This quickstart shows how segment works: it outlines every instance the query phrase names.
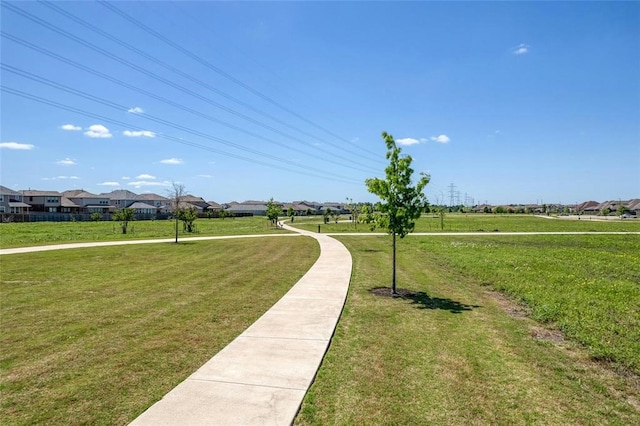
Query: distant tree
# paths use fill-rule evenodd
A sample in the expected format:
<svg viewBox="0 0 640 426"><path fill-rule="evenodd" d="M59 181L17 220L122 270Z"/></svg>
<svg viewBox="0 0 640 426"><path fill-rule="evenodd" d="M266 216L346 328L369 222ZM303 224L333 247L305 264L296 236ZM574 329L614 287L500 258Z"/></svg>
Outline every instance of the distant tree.
<svg viewBox="0 0 640 426"><path fill-rule="evenodd" d="M502 206L498 206L494 208L494 213L499 214L504 214L506 211L504 207Z"/></svg>
<svg viewBox="0 0 640 426"><path fill-rule="evenodd" d="M96 222L101 220L102 216L100 213L96 212L93 212L90 217L92 221L94 221Z"/></svg>
<svg viewBox="0 0 640 426"><path fill-rule="evenodd" d="M611 210L607 207L605 208L603 208L600 212L601 215L604 216L608 216L611 212Z"/></svg>
<svg viewBox="0 0 640 426"><path fill-rule="evenodd" d="M311 216L313 213L312 209L310 208L309 207L306 211L306 215L309 216Z"/></svg>
<svg viewBox="0 0 640 426"><path fill-rule="evenodd" d="M197 214L197 210L195 206L191 206L189 207L184 207L179 209L177 213L177 218L183 222L183 231L189 233L194 232L195 228L194 221L198 218Z"/></svg>
<svg viewBox="0 0 640 426"><path fill-rule="evenodd" d="M489 208L490 207L485 205L483 209L483 213L491 213L491 209Z"/></svg>
<svg viewBox="0 0 640 426"><path fill-rule="evenodd" d="M326 208L323 213L324 222L325 224L328 223L330 215L332 214L332 209L330 208Z"/></svg>
<svg viewBox="0 0 640 426"><path fill-rule="evenodd" d="M370 178L365 181L368 191L380 197L380 214L374 224L386 228L387 232L392 235L392 293L397 295L396 286L396 236L403 238L414 229L416 219L420 217L423 208L426 202L426 198L422 191L431 178L426 174L422 174L416 185L412 186L413 169L411 167L412 160L411 156L401 156L401 150L397 145L392 135L383 131L382 136L385 142L387 149L386 157L389 161L389 165L385 169L385 179L375 178Z"/></svg>
<svg viewBox="0 0 640 426"><path fill-rule="evenodd" d="M337 210L333 211L332 210L331 216L332 220L337 224L339 222L340 216L341 216L339 211Z"/></svg>
<svg viewBox="0 0 640 426"><path fill-rule="evenodd" d="M618 216L621 216L630 211L628 207L622 204L619 204L617 208L616 212Z"/></svg>
<svg viewBox="0 0 640 426"><path fill-rule="evenodd" d="M120 226L123 234L127 234L128 227L129 223L135 219L134 213L134 209L129 208L125 208L115 212L112 217L112 220L120 222Z"/></svg>
<svg viewBox="0 0 640 426"><path fill-rule="evenodd" d="M543 204L542 207L543 213L548 214L548 208L547 204Z"/></svg>
<svg viewBox="0 0 640 426"><path fill-rule="evenodd" d="M172 210L175 221L175 243L178 243L178 226L180 218L180 212L182 205L183 200L187 193L184 184L172 182L172 188L168 192L168 197L170 200Z"/></svg>
<svg viewBox="0 0 640 426"><path fill-rule="evenodd" d="M275 203L272 197L267 203L266 208L266 215L273 225L277 226L278 221L278 217L282 214L282 207L276 201Z"/></svg>
<svg viewBox="0 0 640 426"><path fill-rule="evenodd" d="M354 223L355 228L357 231L357 226L359 219L360 214L362 209L362 205L359 203L355 203L352 201L354 200L347 197L347 207L350 212L351 216L352 223Z"/></svg>
<svg viewBox="0 0 640 426"><path fill-rule="evenodd" d="M293 222L295 214L295 210L290 206L287 211L287 214L290 218L292 222Z"/></svg>

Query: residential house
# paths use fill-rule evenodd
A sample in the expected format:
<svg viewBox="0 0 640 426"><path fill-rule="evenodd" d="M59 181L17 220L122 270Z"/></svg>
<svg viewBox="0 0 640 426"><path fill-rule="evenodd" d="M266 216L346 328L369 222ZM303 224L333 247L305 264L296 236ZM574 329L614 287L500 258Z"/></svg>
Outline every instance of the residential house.
<svg viewBox="0 0 640 426"><path fill-rule="evenodd" d="M345 204L343 203L329 202L322 204L319 209L320 213L324 214L324 212L329 208L332 212L336 212L340 214L343 214L348 212L349 211L345 209Z"/></svg>
<svg viewBox="0 0 640 426"><path fill-rule="evenodd" d="M22 202L22 196L20 192L11 189L0 185L0 214L5 213L14 214L18 214L27 213L31 207L29 204Z"/></svg>
<svg viewBox="0 0 640 426"><path fill-rule="evenodd" d="M32 212L45 212L54 213L61 212L62 204L62 194L56 191L25 190L21 191L22 202L29 204Z"/></svg>
<svg viewBox="0 0 640 426"><path fill-rule="evenodd" d="M283 206L283 211L285 215L288 215L289 209L293 209L294 214L297 216L307 215L308 210L314 211L308 205L294 202L292 203L284 203Z"/></svg>
<svg viewBox="0 0 640 426"><path fill-rule="evenodd" d="M171 209L171 201L169 198L153 193L138 194L139 200L147 204L152 205L156 208L156 213L164 214L169 212Z"/></svg>
<svg viewBox="0 0 640 426"><path fill-rule="evenodd" d="M636 217L640 217L640 199L632 199L628 201L626 205L629 210L630 214L636 216Z"/></svg>
<svg viewBox="0 0 640 426"><path fill-rule="evenodd" d="M186 195L182 197L181 196L181 201L199 207L199 211L203 211L203 210L208 208L209 204L202 198L191 195Z"/></svg>
<svg viewBox="0 0 640 426"><path fill-rule="evenodd" d="M148 204L142 201L136 201L133 203L126 207L132 209L133 209L135 215L155 215L158 209L153 205Z"/></svg>
<svg viewBox="0 0 640 426"><path fill-rule="evenodd" d="M62 193L63 195L63 209L67 207L64 204L68 205L69 208L75 208L65 201L64 200L66 199L78 207L78 212L83 213L107 213L115 210L115 207L111 206L109 197L102 195L98 195L90 193L81 189L69 190ZM63 212L71 212L67 211L63 210Z"/></svg>
<svg viewBox="0 0 640 426"><path fill-rule="evenodd" d="M110 201L110 205L115 207L118 210L126 208L130 206L135 202L139 200L139 195L127 190L115 190L108 193L103 193L99 195L108 197Z"/></svg>
<svg viewBox="0 0 640 426"><path fill-rule="evenodd" d="M215 212L218 211L218 212L224 210L225 207L222 205L214 201L207 201L208 206L206 209L206 210Z"/></svg>
<svg viewBox="0 0 640 426"><path fill-rule="evenodd" d="M233 202L229 203L229 207L225 210L232 213L236 216L265 216L266 214L267 207L265 202L255 201L248 201L241 203Z"/></svg>

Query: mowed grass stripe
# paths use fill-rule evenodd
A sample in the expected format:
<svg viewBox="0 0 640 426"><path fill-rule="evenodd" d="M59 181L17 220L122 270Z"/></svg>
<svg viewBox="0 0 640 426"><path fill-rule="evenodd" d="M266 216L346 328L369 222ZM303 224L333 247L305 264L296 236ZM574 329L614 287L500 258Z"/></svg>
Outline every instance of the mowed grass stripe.
<svg viewBox="0 0 640 426"><path fill-rule="evenodd" d="M175 238L175 222L171 220L144 220L130 222L128 233L123 235L118 223L114 221L86 222L43 222L21 223L0 223L0 248L8 248L92 241L116 241L136 239L167 238ZM268 219L261 217L247 217L219 219L199 219L195 221L196 232L191 233L183 232L182 223L179 223L179 237L226 235L240 235L274 233L290 233L282 229L273 227Z"/></svg>
<svg viewBox="0 0 640 426"><path fill-rule="evenodd" d="M541 325L528 317L513 317L504 307L505 301L497 298L490 285L482 285L475 271L473 259L482 260L482 251L464 253L465 248L480 241L496 243L496 239L443 238L415 237L400 240L398 257L398 286L418 292L414 299L396 299L374 296L369 289L390 284L390 237L359 237L343 236L338 238L352 251L354 270L347 302L330 348L316 379L306 397L295 423L333 425L534 424L640 424L640 391L637 374L621 375L593 361L583 347L570 341L554 342L533 338ZM495 268L490 273L494 280L500 279L501 269ZM496 251L492 263L499 263L502 251ZM604 236L597 244L607 245L611 236ZM535 237L526 237L530 244L541 245ZM555 262L573 264L576 259L560 259ZM510 240L515 245L525 237ZM616 268L610 266L609 273L616 274ZM460 252L459 258L449 251Z"/></svg>
<svg viewBox="0 0 640 426"><path fill-rule="evenodd" d="M251 324L277 301L312 265L320 254L317 242L310 237L289 238L270 238L189 242L135 246L106 247L12 255L2 258L1 311L2 332L0 357L3 424L126 424L193 372Z"/></svg>
<svg viewBox="0 0 640 426"><path fill-rule="evenodd" d="M489 233L498 232L640 232L640 220L635 219L621 220L578 220L550 219L529 215L460 214L456 213L446 214L444 221L444 229L441 228L440 217L424 213L421 218L416 221L415 232L485 232ZM340 223L330 222L324 225L322 216L296 218L292 225L310 231L317 231L319 224L323 233L358 232L366 233L374 232L384 232L384 229L371 230L367 224L355 224L348 221L349 215L342 215Z"/></svg>

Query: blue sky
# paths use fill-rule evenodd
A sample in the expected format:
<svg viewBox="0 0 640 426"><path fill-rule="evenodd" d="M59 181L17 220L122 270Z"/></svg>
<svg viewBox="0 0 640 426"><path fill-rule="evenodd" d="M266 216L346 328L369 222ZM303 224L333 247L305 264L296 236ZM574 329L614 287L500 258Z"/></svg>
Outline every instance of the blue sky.
<svg viewBox="0 0 640 426"><path fill-rule="evenodd" d="M640 198L640 2L112 2L110 7L94 2L2 2L1 184L14 189L64 190L81 188L96 193L119 189L166 194L171 182L182 182L189 193L220 202L251 199L342 201L347 197L363 201L376 201L363 184L366 177L383 176L385 148L380 132L390 132L414 160L414 169L432 175L425 192L432 203L450 203L452 189L462 203L568 203Z"/></svg>

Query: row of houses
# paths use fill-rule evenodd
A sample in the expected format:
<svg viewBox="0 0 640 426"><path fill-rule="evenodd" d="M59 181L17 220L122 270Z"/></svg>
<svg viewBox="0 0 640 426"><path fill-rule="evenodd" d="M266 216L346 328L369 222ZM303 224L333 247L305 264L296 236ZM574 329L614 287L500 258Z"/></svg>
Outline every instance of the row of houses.
<svg viewBox="0 0 640 426"><path fill-rule="evenodd" d="M559 204L546 204L542 205L534 204L520 204L500 205L496 206L488 204L481 204L473 207L471 211L475 213L480 213L495 212L499 207L503 211L507 212L540 214L551 213L562 213L591 215L616 214L620 206L624 206L629 215L640 217L640 199L633 199L629 200L623 200L599 202L595 201L588 201L578 204L569 205Z"/></svg>
<svg viewBox="0 0 640 426"><path fill-rule="evenodd" d="M7 215L28 215L32 217L52 217L62 215L84 217L97 213L104 215L108 215L120 209L131 208L138 217L151 217L166 216L172 213L173 207L171 199L154 193L137 194L128 190L116 190L106 193L94 194L81 189L68 190L63 192L35 190L14 190L0 185L0 214ZM193 208L200 216L216 216L223 211L228 215L239 216L266 215L267 202L257 201L233 202L222 204L191 195L186 195L181 198L179 207L183 209ZM296 215L320 214L329 209L343 213L348 212L342 203L326 203L322 204L304 201L298 201L290 203L279 203L285 212L291 211Z"/></svg>

